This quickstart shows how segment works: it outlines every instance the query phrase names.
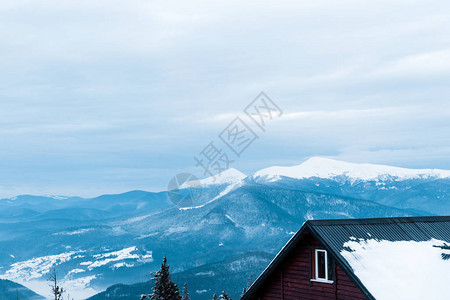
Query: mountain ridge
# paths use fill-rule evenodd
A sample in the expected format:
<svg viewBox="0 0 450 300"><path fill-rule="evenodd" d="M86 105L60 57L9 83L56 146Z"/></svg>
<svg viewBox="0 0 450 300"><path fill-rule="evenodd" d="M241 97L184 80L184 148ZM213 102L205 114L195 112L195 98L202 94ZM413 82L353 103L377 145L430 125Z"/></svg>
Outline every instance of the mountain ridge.
<svg viewBox="0 0 450 300"><path fill-rule="evenodd" d="M280 180L283 177L295 179L308 179L313 178L332 179L338 177L343 177L354 180L358 179L367 181L392 179L397 180L420 179L450 179L450 170L440 169L428 169L406 168L381 164L363 163L356 163L333 159L325 157L316 156L308 159L297 165L289 166L272 166L258 170L250 175L248 175L234 168L227 169L218 174L195 181L188 181L179 186L180 189L214 185L237 184L246 180L251 180L272 182ZM96 200L109 196L119 197L131 194L142 194L144 198L146 193L163 193L167 191L154 192L141 190L131 190L116 194L103 194L98 196L82 198L77 196L51 195L37 195L23 194L12 197L0 199L0 203L3 201L10 201L15 204L24 198L28 199L33 198L34 202L44 198L53 199L58 202L71 201Z"/></svg>
<svg viewBox="0 0 450 300"><path fill-rule="evenodd" d="M280 179L280 177L286 177L298 179L305 179L314 177L328 179L340 176L345 176L351 179L372 180L390 176L394 178L402 180L424 178L450 178L450 170L432 169L420 169L404 168L385 165L362 163L352 163L328 158L318 157L313 157L298 165L288 167L274 166L262 169L253 174L253 178L263 178L270 181L275 181Z"/></svg>
<svg viewBox="0 0 450 300"><path fill-rule="evenodd" d="M299 178L282 177L273 181L245 175L237 170L229 170L226 180L198 186L191 186L179 191L196 195L195 206L188 209L179 208L171 202L169 192L132 191L119 194L102 195L95 198L20 196L14 200L0 201L0 264L5 267L0 270L0 278L14 280L43 294L47 292L46 280L50 267L56 266L61 277L62 285L69 290L71 295L88 297L116 283L130 284L147 281L149 272L157 270L164 255L168 256L174 272L179 273L193 268L216 263L253 252L264 252L274 255L301 226L304 221L310 219L360 218L413 216L450 213L449 199L450 189L450 179L422 177L397 181L389 177L366 181L352 181L345 177L317 178ZM228 286L224 282L223 290L240 289L246 284L236 281ZM264 267L262 260L256 269ZM238 280L243 280L245 274L241 274ZM34 247L22 247L29 243ZM212 276L210 280L220 280ZM39 291L35 286L44 288Z"/></svg>

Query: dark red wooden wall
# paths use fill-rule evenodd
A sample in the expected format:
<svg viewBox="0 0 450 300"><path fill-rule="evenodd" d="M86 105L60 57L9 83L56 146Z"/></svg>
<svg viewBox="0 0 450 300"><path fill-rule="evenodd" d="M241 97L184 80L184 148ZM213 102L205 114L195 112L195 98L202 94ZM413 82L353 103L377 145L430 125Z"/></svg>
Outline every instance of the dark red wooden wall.
<svg viewBox="0 0 450 300"><path fill-rule="evenodd" d="M251 299L282 299L286 300L295 299L312 299L316 300L327 299L340 299L344 300L349 299L368 299L339 265L333 264L334 272L333 284L316 282L311 282L312 274L311 257L314 249L321 248L321 244L311 235L306 233L297 245L271 275L253 295Z"/></svg>

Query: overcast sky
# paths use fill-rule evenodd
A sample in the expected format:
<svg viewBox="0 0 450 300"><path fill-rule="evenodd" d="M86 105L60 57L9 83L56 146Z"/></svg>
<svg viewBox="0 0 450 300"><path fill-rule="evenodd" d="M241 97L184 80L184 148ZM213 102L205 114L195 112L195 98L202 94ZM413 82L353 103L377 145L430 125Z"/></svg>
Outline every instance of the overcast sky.
<svg viewBox="0 0 450 300"><path fill-rule="evenodd" d="M138 189L156 191L165 189L170 178L179 172L188 171L203 176L193 160L212 140L222 147L217 137L236 116L240 116L260 137L231 165L247 174L272 165L295 165L312 156L325 156L355 162L369 162L416 168L450 168L450 1L356 1L175 1L129 0L25 1L0 1L0 198L20 194L47 194L92 196ZM265 91L283 111L284 115L268 124L265 134L241 112L261 91Z"/></svg>

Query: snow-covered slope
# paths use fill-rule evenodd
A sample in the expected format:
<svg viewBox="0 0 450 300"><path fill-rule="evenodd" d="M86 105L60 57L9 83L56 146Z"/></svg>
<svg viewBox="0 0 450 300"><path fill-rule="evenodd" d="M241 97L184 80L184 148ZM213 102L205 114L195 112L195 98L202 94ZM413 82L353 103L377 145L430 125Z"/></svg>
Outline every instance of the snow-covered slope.
<svg viewBox="0 0 450 300"><path fill-rule="evenodd" d="M226 170L215 176L210 177L196 181L190 181L186 182L180 186L182 188L201 187L206 191L209 187L210 193L207 195L210 196L214 195L213 197L205 199L197 199L198 202L191 206L185 207L181 207L180 210L185 210L199 208L211 203L229 193L243 184L243 180L248 176L243 173L233 168L231 168Z"/></svg>
<svg viewBox="0 0 450 300"><path fill-rule="evenodd" d="M394 178L397 180L401 180L425 178L450 178L450 170L426 169L411 169L381 165L369 164L365 163L363 164L353 163L318 157L313 157L299 165L290 167L286 167L276 166L263 169L255 173L253 177L257 179L261 179L273 182L278 180L282 177L287 177L297 179L313 178L314 177L327 179L331 179L340 176L345 176L353 180L374 180L388 178Z"/></svg>
<svg viewBox="0 0 450 300"><path fill-rule="evenodd" d="M233 168L230 168L226 170L215 176L210 177L200 180L201 185L218 184L229 184L238 182L247 177L248 176L238 170Z"/></svg>
<svg viewBox="0 0 450 300"><path fill-rule="evenodd" d="M248 176L247 175L234 168L230 168L214 176L209 177L196 181L188 181L182 184L179 188L186 188L198 186L205 186L215 184L234 184L239 182Z"/></svg>

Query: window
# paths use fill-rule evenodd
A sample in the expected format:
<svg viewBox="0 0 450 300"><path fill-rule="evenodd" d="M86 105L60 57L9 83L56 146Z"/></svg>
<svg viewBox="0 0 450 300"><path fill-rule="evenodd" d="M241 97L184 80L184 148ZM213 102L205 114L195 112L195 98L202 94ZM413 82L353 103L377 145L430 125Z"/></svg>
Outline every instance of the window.
<svg viewBox="0 0 450 300"><path fill-rule="evenodd" d="M333 283L332 278L332 273L331 275L332 268L329 260L327 251L322 249L315 249L314 254L314 261L313 278L310 280L313 281L328 283Z"/></svg>

